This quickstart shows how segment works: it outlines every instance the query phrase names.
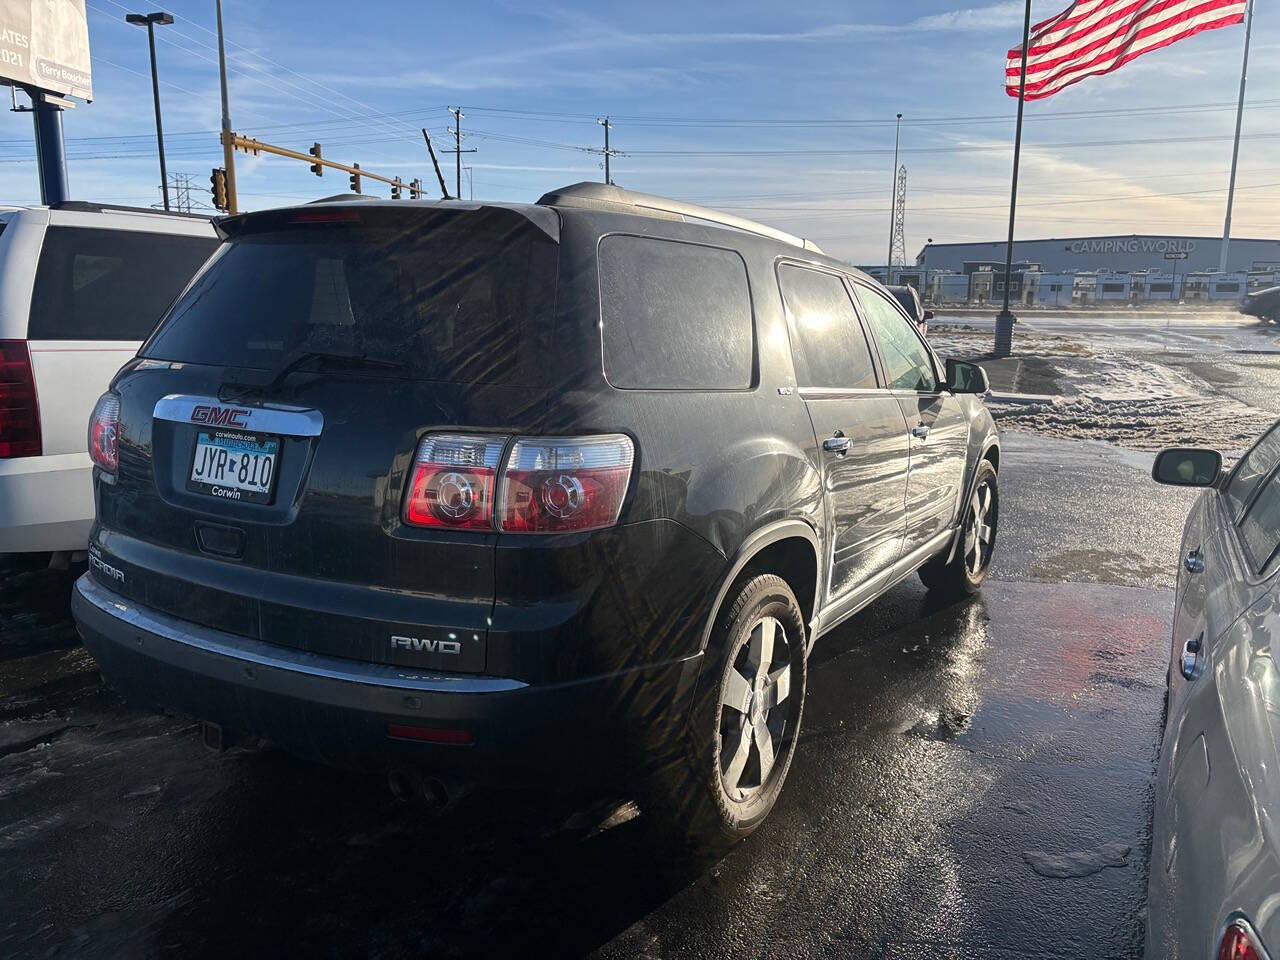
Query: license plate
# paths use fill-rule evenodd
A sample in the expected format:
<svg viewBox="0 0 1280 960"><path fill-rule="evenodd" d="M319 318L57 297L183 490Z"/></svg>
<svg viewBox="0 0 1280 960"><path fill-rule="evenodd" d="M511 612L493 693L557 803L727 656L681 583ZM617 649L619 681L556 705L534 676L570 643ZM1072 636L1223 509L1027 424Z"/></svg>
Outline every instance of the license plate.
<svg viewBox="0 0 1280 960"><path fill-rule="evenodd" d="M236 501L265 502L269 500L275 475L280 442L278 437L226 431L200 431L197 436L188 485L188 489L219 498Z"/></svg>

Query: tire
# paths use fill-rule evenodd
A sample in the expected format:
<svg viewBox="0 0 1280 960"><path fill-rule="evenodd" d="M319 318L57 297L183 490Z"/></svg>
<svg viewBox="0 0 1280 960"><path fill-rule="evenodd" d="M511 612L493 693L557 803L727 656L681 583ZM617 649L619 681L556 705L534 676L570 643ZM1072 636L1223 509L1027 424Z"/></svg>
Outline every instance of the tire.
<svg viewBox="0 0 1280 960"><path fill-rule="evenodd" d="M657 833L685 848L722 849L754 832L773 809L791 765L802 718L807 677L806 632L802 614L789 585L775 574L760 574L742 578L731 589L718 616L699 679L695 701L678 758L665 775L651 785L644 811Z"/></svg>
<svg viewBox="0 0 1280 960"><path fill-rule="evenodd" d="M950 563L943 554L927 562L919 571L920 579L929 590L943 596L962 597L977 593L985 579L994 551L998 526L999 497L997 472L990 461L983 459L978 465L974 486L974 492L965 506L961 526L961 540Z"/></svg>

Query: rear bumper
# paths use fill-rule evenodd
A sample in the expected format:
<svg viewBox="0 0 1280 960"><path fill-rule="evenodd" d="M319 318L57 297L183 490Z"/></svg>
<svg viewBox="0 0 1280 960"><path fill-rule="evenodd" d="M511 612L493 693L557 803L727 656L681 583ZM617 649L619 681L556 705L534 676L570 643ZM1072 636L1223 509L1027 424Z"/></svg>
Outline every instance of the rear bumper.
<svg viewBox="0 0 1280 960"><path fill-rule="evenodd" d="M75 585L71 605L79 631L106 680L129 699L218 723L236 731L264 737L299 755L340 766L371 769L401 762L470 780L558 777L586 769L594 776L603 761L625 759L628 764L659 762L685 719L700 656L567 683L535 685L498 677L439 674L325 656L273 645L200 626L141 606L110 591L85 574ZM389 723L466 732L474 742L467 745L428 743L389 736Z"/></svg>
<svg viewBox="0 0 1280 960"><path fill-rule="evenodd" d="M0 460L0 553L63 551L86 551L95 511L94 505L91 461L86 453L69 454Z"/></svg>

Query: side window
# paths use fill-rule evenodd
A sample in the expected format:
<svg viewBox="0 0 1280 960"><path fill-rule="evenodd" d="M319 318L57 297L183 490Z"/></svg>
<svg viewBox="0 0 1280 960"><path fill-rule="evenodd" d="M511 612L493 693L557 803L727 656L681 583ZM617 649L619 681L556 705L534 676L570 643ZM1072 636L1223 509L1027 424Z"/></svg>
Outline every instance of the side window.
<svg viewBox="0 0 1280 960"><path fill-rule="evenodd" d="M31 340L145 340L170 304L218 245L218 239L120 230L51 226L46 232L34 283L28 333Z"/></svg>
<svg viewBox="0 0 1280 960"><path fill-rule="evenodd" d="M932 358L913 326L894 305L877 292L859 286L858 296L880 348L881 356L885 366L888 385L891 389L931 392L938 390L937 376Z"/></svg>
<svg viewBox="0 0 1280 960"><path fill-rule="evenodd" d="M617 235L605 237L598 246L603 366L610 385L624 389L731 390L751 387L754 368L754 325L746 267L740 255L731 250L669 240Z"/></svg>
<svg viewBox="0 0 1280 960"><path fill-rule="evenodd" d="M877 384L869 345L844 283L839 276L784 263L778 270L779 283L792 334L792 344L797 376L800 386L844 389L875 388Z"/></svg>
<svg viewBox="0 0 1280 960"><path fill-rule="evenodd" d="M1280 547L1280 474L1273 473L1267 480L1240 523L1240 535L1247 555L1255 572L1263 573L1274 567Z"/></svg>
<svg viewBox="0 0 1280 960"><path fill-rule="evenodd" d="M1247 452L1235 469L1224 492L1229 514L1233 519L1239 516L1240 512L1249 499L1258 482L1272 470L1280 459L1280 423L1277 423Z"/></svg>

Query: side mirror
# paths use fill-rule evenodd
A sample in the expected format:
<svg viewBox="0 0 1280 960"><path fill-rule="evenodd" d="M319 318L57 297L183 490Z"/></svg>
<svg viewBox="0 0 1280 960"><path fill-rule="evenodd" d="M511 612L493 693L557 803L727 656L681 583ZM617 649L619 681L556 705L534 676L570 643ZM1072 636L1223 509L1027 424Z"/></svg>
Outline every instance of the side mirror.
<svg viewBox="0 0 1280 960"><path fill-rule="evenodd" d="M934 319L934 311L928 309L923 310L923 315L922 319L926 321Z"/></svg>
<svg viewBox="0 0 1280 960"><path fill-rule="evenodd" d="M947 388L954 393L985 394L989 389L989 380L983 368L978 365L964 361L948 358L945 362Z"/></svg>
<svg viewBox="0 0 1280 960"><path fill-rule="evenodd" d="M1156 482L1167 485L1194 487L1208 487L1216 484L1221 474L1222 458L1218 451L1204 448L1168 448L1158 453L1153 464L1152 477Z"/></svg>

